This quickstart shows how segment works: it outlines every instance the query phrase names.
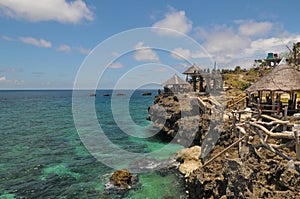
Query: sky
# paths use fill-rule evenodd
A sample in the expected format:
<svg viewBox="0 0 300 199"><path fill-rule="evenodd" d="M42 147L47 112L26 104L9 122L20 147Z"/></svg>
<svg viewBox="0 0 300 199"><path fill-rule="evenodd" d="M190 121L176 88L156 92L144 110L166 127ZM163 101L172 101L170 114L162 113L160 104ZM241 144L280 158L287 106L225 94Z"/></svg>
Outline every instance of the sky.
<svg viewBox="0 0 300 199"><path fill-rule="evenodd" d="M218 68L232 68L239 66L246 68L253 67L254 59L264 59L269 51L284 55L294 43L300 41L300 32L298 10L300 6L300 2L295 0L286 1L254 0L203 1L195 0L186 1L168 0L164 1L158 0L130 0L124 1L106 0L0 0L0 89L61 89L84 88L137 88L152 84L159 84L166 80L175 73L180 74L194 63L201 68L212 68L215 62Z"/></svg>

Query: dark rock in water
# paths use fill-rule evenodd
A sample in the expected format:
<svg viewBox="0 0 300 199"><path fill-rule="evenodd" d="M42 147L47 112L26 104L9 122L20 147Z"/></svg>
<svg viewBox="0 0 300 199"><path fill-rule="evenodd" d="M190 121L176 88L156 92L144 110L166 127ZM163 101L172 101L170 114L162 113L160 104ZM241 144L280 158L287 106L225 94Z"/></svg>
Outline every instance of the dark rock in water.
<svg viewBox="0 0 300 199"><path fill-rule="evenodd" d="M90 96L96 96L96 94L95 93L91 93L91 94L88 95Z"/></svg>
<svg viewBox="0 0 300 199"><path fill-rule="evenodd" d="M103 96L111 96L111 94L103 94Z"/></svg>
<svg viewBox="0 0 300 199"><path fill-rule="evenodd" d="M125 96L127 94L121 93L117 93L116 96Z"/></svg>
<svg viewBox="0 0 300 199"><path fill-rule="evenodd" d="M142 93L142 96L151 96L153 94L150 92L146 92Z"/></svg>
<svg viewBox="0 0 300 199"><path fill-rule="evenodd" d="M151 121L151 117L149 115L148 117L147 115L146 120Z"/></svg>
<svg viewBox="0 0 300 199"><path fill-rule="evenodd" d="M110 178L109 182L105 184L105 189L106 193L111 194L124 194L128 192L129 190L133 189L137 189L141 187L141 185L137 176L129 172L130 171L126 169L122 169L114 172Z"/></svg>

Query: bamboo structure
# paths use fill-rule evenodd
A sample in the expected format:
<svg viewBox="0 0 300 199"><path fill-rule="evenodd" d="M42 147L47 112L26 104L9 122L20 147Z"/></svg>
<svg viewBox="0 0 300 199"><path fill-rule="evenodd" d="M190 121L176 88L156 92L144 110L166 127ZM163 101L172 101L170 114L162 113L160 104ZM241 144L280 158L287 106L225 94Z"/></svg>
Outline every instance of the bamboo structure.
<svg viewBox="0 0 300 199"><path fill-rule="evenodd" d="M213 162L215 159L223 154L231 148L238 146L238 152L240 157L243 157L241 147L244 147L242 142L246 140L248 145L252 147L257 155L263 159L262 154L261 156L260 152L262 148L271 152L289 161L293 161L295 166L300 166L300 135L299 128L293 131L283 130L281 131L277 129L291 129L294 125L290 121L286 121L279 119L266 115L259 115L259 118L253 118L252 116L242 121L242 114L248 114L247 111L236 111L231 111L230 115L232 126L232 131L238 133L239 139L226 148L204 163L202 167L204 167ZM292 158L291 154L285 154L283 148L291 148L293 147L295 148L296 156ZM258 138L256 142L252 142L255 136ZM256 112L250 111L251 115ZM281 143L283 139L286 143ZM263 119L269 122L262 121Z"/></svg>

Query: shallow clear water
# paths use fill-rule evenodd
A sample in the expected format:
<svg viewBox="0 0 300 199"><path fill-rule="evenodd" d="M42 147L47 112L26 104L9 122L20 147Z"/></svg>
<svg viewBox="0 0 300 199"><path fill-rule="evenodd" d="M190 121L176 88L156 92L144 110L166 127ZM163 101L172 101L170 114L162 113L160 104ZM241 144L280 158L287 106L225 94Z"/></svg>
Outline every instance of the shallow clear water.
<svg viewBox="0 0 300 199"><path fill-rule="evenodd" d="M81 141L75 127L72 112L72 91L0 91L0 198L120 198L121 196L104 194L104 186L114 169L102 163L99 159L120 160L119 164L114 166L118 168L126 168L139 159L129 159L124 162L123 154L119 154L112 151L98 155L98 160L90 154ZM105 134L113 144L122 149L140 154L145 154L144 158L160 160L167 158L182 147L177 145L169 145L168 150L159 150L168 144L156 138L139 138L125 134L124 130L120 129L114 120L111 108L111 97L102 95L106 93L111 93L111 91L97 91L97 97L91 97L84 91L81 100L94 101L97 118ZM123 198L162 198L167 195L176 198L185 198L181 183L172 172L162 175L155 171L138 174L142 185L141 189L131 191ZM154 96L141 96L142 91L138 91L131 96L129 107L131 117L122 114L122 106L113 114L121 114L122 127L136 135L146 136L152 132L151 123L146 120L148 106L152 105ZM123 101L126 96L118 96L117 100ZM136 126L127 121L132 118ZM150 153L158 150L159 153ZM106 143L104 148L111 143Z"/></svg>

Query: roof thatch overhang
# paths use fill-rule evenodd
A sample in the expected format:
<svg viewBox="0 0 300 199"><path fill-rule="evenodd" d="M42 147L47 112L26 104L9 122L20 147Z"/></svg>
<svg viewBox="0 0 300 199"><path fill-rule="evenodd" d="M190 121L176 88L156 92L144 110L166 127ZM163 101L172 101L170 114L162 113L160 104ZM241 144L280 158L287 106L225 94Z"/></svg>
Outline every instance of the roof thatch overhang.
<svg viewBox="0 0 300 199"><path fill-rule="evenodd" d="M174 85L189 85L187 86L191 85L182 79L176 74L174 75L169 79L163 83L163 86Z"/></svg>
<svg viewBox="0 0 300 199"><path fill-rule="evenodd" d="M192 66L187 69L187 70L182 73L185 74L187 75L190 74L200 73L200 71L198 67L194 64Z"/></svg>
<svg viewBox="0 0 300 199"><path fill-rule="evenodd" d="M300 91L300 71L286 64L283 64L276 66L272 71L264 76L258 81L245 90L246 92L265 91L286 91L284 92L293 91Z"/></svg>

